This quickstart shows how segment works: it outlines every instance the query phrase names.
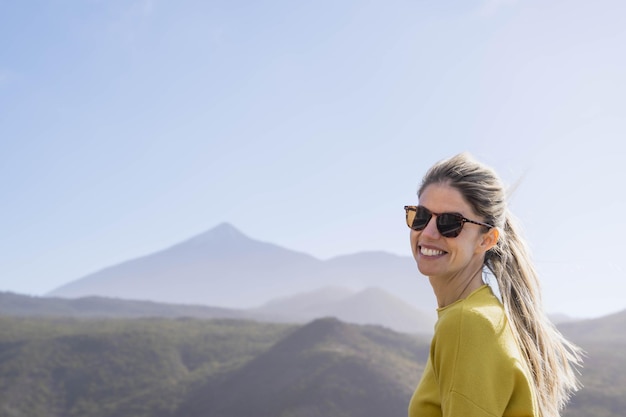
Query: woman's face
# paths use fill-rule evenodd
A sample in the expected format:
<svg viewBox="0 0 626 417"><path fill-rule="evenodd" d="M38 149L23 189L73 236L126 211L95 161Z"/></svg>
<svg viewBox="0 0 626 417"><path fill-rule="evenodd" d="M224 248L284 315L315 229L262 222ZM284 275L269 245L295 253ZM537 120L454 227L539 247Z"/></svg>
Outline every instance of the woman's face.
<svg viewBox="0 0 626 417"><path fill-rule="evenodd" d="M465 272L471 272L468 267L475 273L475 267L483 264L485 250L486 252L484 227L466 222L460 234L454 238L443 237L439 232L436 225L436 218L434 214L424 230L419 231L411 230L410 237L412 251L419 270L423 275L431 277L450 277ZM431 184L424 189L419 199L419 204L434 213L454 212L472 220L483 221L473 210L457 189L445 184Z"/></svg>

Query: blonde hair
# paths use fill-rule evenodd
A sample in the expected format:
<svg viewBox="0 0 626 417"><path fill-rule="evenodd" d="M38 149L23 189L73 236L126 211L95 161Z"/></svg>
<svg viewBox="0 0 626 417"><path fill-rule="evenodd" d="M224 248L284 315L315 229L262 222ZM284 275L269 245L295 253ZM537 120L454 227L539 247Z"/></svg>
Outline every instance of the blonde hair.
<svg viewBox="0 0 626 417"><path fill-rule="evenodd" d="M512 331L521 349L532 374L540 417L556 417L567 403L572 393L580 388L576 367L582 364L582 350L564 338L547 317L543 309L538 276L531 260L529 251L519 232L515 221L507 207L505 190L496 173L490 168L476 161L467 152L437 163L426 173L418 192L418 197L428 185L435 183L446 183L458 190L484 222L498 227L500 235L497 245L486 253L484 263L495 276L499 285L503 304L511 325Z"/></svg>

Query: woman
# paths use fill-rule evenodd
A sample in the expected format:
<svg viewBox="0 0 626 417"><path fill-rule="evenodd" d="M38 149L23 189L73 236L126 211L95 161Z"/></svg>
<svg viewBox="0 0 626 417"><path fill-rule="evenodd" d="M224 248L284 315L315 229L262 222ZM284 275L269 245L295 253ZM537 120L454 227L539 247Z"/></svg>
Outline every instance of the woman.
<svg viewBox="0 0 626 417"><path fill-rule="evenodd" d="M429 278L438 303L438 317L427 363L421 380L409 404L409 417L499 417L503 416L556 417L578 386L575 367L581 364L579 349L564 339L546 317L542 309L538 278L525 245L518 233L506 205L504 188L495 173L465 153L435 164L426 174L418 191L419 206L405 206L413 254L420 272ZM491 286L485 284L489 275L496 276Z"/></svg>

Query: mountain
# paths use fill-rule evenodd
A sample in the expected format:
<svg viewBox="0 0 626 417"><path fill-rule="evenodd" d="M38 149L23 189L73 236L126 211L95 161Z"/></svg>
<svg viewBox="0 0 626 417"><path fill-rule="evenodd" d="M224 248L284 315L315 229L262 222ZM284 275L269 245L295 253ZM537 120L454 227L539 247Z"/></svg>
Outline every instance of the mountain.
<svg viewBox="0 0 626 417"><path fill-rule="evenodd" d="M382 252L369 252L343 256L324 261L305 254L249 238L230 225L225 223L205 233L169 248L143 257L112 266L62 286L50 292L48 296L65 297L101 296L184 304L197 304L239 309L257 307L276 297L284 297L329 286L338 286L356 290L362 290L369 287L378 287L422 310L434 310L436 306L435 299L427 279L419 274L412 259Z"/></svg>
<svg viewBox="0 0 626 417"><path fill-rule="evenodd" d="M414 259L410 257L396 255L380 251L368 251L332 258L325 262L323 273L332 285L344 285L352 288L361 289L372 287L381 288L421 310L434 311L437 305L429 280L418 272Z"/></svg>
<svg viewBox="0 0 626 417"><path fill-rule="evenodd" d="M339 302L354 295L355 291L341 287L324 287L316 290L288 296L276 298L269 301L260 307L250 310L263 314L280 316L287 312L297 317L306 316L310 314L316 314L330 304Z"/></svg>
<svg viewBox="0 0 626 417"><path fill-rule="evenodd" d="M581 380L584 388L574 396L566 412L564 417L582 417L591 416L614 417L626 415L626 336L624 332L626 325L626 310L615 314L599 318L560 324L558 327L561 332L585 351L584 366L581 370Z"/></svg>
<svg viewBox="0 0 626 417"><path fill-rule="evenodd" d="M423 358L427 351L426 344L419 349L415 340L377 328L363 328L345 324L334 319L319 319L289 334L269 349L227 377L219 384L211 383L199 386L176 414L191 417L213 415L236 417L250 416L269 417L281 415L319 417L336 415L369 417L388 416L405 416L409 399L424 364Z"/></svg>
<svg viewBox="0 0 626 417"><path fill-rule="evenodd" d="M281 248L275 245L250 239L226 222L211 230L165 250L107 268L65 285L50 292L49 296L76 297L93 295L186 304L198 304L238 308L251 307L267 300L266 294L287 294L298 292L306 282L307 274L313 274L321 268L321 262L311 256Z"/></svg>
<svg viewBox="0 0 626 417"><path fill-rule="evenodd" d="M343 288L329 287L318 290L270 301L265 305L250 311L271 321L290 322L307 322L319 317L334 317L348 323L365 324L377 324L400 332L429 334L433 332L436 315L422 312L398 298L379 288L369 288L356 292Z"/></svg>
<svg viewBox="0 0 626 417"><path fill-rule="evenodd" d="M580 320L574 322L562 323L557 326L563 334L581 344L594 343L599 340L601 340L606 343L622 343L626 344L626 334L623 332L626 327L626 310L620 312L599 318Z"/></svg>

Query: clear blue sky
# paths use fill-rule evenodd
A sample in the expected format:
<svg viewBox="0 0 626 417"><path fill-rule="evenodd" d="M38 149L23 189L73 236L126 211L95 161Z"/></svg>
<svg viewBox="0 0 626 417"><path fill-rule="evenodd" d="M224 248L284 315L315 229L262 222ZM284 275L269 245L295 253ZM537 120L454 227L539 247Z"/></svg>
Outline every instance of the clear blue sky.
<svg viewBox="0 0 626 417"><path fill-rule="evenodd" d="M494 167L508 184L523 180L510 205L523 223L543 279L547 311L594 317L626 308L625 238L624 141L626 134L626 4L619 0L314 1L103 1L0 1L0 290L39 295L96 270L170 246L227 221L249 236L324 258L368 249L410 255L402 205L416 202L415 191L423 172L435 161L466 150Z"/></svg>

